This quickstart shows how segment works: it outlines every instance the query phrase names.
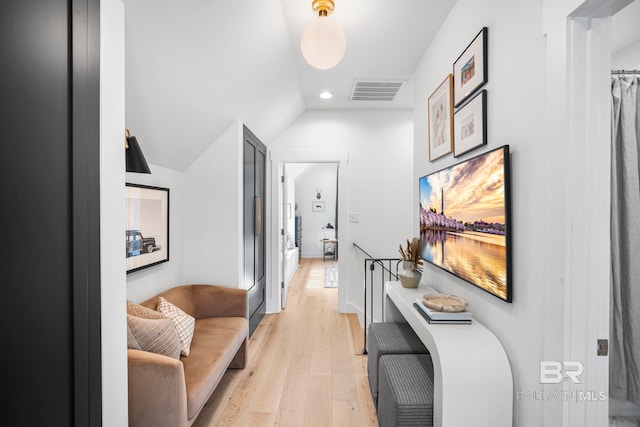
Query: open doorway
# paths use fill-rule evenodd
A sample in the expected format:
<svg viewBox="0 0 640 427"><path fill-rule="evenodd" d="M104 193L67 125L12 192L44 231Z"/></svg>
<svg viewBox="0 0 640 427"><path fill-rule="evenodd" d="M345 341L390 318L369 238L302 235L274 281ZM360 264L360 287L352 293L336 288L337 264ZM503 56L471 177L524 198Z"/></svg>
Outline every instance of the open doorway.
<svg viewBox="0 0 640 427"><path fill-rule="evenodd" d="M267 284L267 311L275 314L286 306L288 282L295 272L291 266L295 266L295 255L300 260L304 258L317 258L337 266L336 283L338 298L338 312L347 312L346 291L341 285L343 277L348 277L348 264L340 254L348 235L346 187L347 183L348 155L347 151L271 151L270 156L271 185L270 210L272 214L269 247L270 258L269 262L271 282Z"/></svg>
<svg viewBox="0 0 640 427"><path fill-rule="evenodd" d="M638 364L636 344L639 340L640 331L632 327L639 317L635 315L633 295L637 293L640 282L635 274L629 274L630 265L622 260L635 258L636 246L632 243L640 238L633 227L628 225L627 218L631 214L627 207L636 200L634 196L625 197L623 204L621 196L612 193L612 297L612 318L609 361L611 380L609 408L610 424L619 427L636 426L640 421L640 399L631 378L637 378L637 370L632 368ZM635 106L639 99L631 93L637 89L640 73L640 28L637 24L640 20L640 1L634 1L614 15L611 20L611 43L612 93L614 100L613 126L614 130L612 173L613 184L620 183L616 187L632 188L638 185L637 176L633 177L626 173L625 158L629 158L638 137L637 132L634 136L630 125L634 120ZM625 152L626 156L616 156L615 152ZM620 189L619 194L626 190Z"/></svg>
<svg viewBox="0 0 640 427"><path fill-rule="evenodd" d="M324 262L329 261L337 261L339 252L338 232L339 228L338 213L338 182L339 164L335 162L317 162L315 163L282 163L282 172L280 196L280 208L283 239L280 247L282 263L279 263L279 276L282 280L281 309L286 307L289 284L298 267L300 259L320 259ZM323 280L326 286L337 287L338 269L334 262L326 266Z"/></svg>
<svg viewBox="0 0 640 427"><path fill-rule="evenodd" d="M567 229L567 250L564 297L568 307L564 332L564 360L580 361L585 367L580 384L569 384L569 390L597 390L606 393L607 399L585 402L565 403L563 409L572 426L595 426L606 425L625 427L636 425L635 415L629 414L630 421L618 416L614 400L610 362L616 355L615 342L611 339L615 335L610 320L612 295L614 290L609 280L614 274L612 267L613 262L627 259L629 252L622 257L614 252L611 242L613 234L626 235L626 233L612 233L614 196L622 186L613 182L614 168L612 160L621 157L612 152L612 69L637 69L637 16L624 24L625 15L632 13L639 3L628 0L605 2L585 2L569 17L567 55L569 98L569 146L572 150L567 169L567 178L572 181L567 218L572 218L571 227ZM633 53L632 61L618 62L630 46ZM616 41L618 29L627 41ZM572 154L581 150L581 154L577 157ZM611 203L602 203L603 199Z"/></svg>

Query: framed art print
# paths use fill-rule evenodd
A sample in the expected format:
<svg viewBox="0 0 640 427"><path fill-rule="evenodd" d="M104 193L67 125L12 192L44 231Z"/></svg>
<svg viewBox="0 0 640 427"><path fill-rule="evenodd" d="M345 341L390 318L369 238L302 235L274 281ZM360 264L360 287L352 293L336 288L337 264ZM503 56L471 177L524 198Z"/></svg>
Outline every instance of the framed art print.
<svg viewBox="0 0 640 427"><path fill-rule="evenodd" d="M487 120L486 116L487 102L487 91L483 90L478 93L468 102L454 113L454 157L458 157L483 145L487 145Z"/></svg>
<svg viewBox="0 0 640 427"><path fill-rule="evenodd" d="M325 202L323 201L315 201L313 202L312 203L312 212L324 212L325 210Z"/></svg>
<svg viewBox="0 0 640 427"><path fill-rule="evenodd" d="M453 145L453 110L452 77L450 73L428 98L428 117L429 139L429 159L431 162L452 152Z"/></svg>
<svg viewBox="0 0 640 427"><path fill-rule="evenodd" d="M488 81L488 63L487 56L488 34L488 28L484 27L476 36L455 62L453 67L454 81L454 104L457 108L478 89Z"/></svg>
<svg viewBox="0 0 640 427"><path fill-rule="evenodd" d="M127 274L136 271L169 261L169 189L165 188L126 183L126 226L125 237Z"/></svg>

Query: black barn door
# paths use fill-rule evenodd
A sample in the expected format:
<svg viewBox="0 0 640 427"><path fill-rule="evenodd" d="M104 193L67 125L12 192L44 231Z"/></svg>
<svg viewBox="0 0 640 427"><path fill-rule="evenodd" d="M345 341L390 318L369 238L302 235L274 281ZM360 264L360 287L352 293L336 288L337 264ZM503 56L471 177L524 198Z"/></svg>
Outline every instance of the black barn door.
<svg viewBox="0 0 640 427"><path fill-rule="evenodd" d="M266 277L265 267L266 263L266 252L265 230L266 220L265 209L266 147L245 125L244 130L244 246L244 273L245 287L248 291L249 309L249 320L250 336L254 332L265 313Z"/></svg>
<svg viewBox="0 0 640 427"><path fill-rule="evenodd" d="M0 264L2 292L2 346L4 353L0 375L7 391L2 403L3 425L101 426L100 311L99 165L99 0L1 0L0 7L0 204L3 249Z"/></svg>

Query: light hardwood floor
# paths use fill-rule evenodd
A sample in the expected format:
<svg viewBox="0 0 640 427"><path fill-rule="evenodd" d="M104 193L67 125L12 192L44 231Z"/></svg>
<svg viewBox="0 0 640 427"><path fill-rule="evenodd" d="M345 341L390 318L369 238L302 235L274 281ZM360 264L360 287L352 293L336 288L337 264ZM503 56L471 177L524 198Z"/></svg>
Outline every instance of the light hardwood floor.
<svg viewBox="0 0 640 427"><path fill-rule="evenodd" d="M250 339L249 348L249 364L245 369L228 371L194 423L193 427L236 426L377 426L377 420L367 380L367 355L362 355L363 331L355 314L340 314L337 310L337 288L323 288L324 267L338 264L333 261L302 259L298 270L291 281L286 308L278 314L266 315Z"/></svg>

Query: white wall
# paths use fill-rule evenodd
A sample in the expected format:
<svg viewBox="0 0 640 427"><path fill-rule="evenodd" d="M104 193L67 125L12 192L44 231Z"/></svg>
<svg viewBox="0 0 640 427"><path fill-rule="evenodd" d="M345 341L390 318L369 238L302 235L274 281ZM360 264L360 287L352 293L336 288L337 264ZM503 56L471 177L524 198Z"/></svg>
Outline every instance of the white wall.
<svg viewBox="0 0 640 427"><path fill-rule="evenodd" d="M555 187L544 188L548 178L547 157L558 155L544 143L545 97L545 41L541 34L542 6L540 1L458 0L415 72L414 188L417 193L417 182L420 177L501 145L509 144L511 150L513 287L514 299L512 304L508 304L429 264L425 266L422 282L433 286L442 292L459 295L466 298L475 317L497 335L507 352L514 378L515 399L519 391L539 390L539 363L543 358L545 343L543 319L545 296L543 284L554 276L547 276L545 254L551 254L563 260L563 245L553 233L558 224L563 224L562 206L554 203L563 190L562 181L555 183ZM488 27L488 102L488 145L472 152L460 159L455 159L450 155L431 163L428 159L428 125L426 99L450 71L454 62L483 26ZM543 426L541 401L516 401L514 405L514 426ZM418 203L413 201L413 233L418 234ZM544 221L546 213L552 214L556 223L551 227Z"/></svg>
<svg viewBox="0 0 640 427"><path fill-rule="evenodd" d="M541 142L540 152L534 161L544 169L540 187L544 195L544 206L553 206L557 209L542 209L541 214L546 236L553 236L550 244L543 251L543 261L537 278L543 285L545 295L542 330L544 335L544 346L542 360L564 360L564 319L561 313L565 306L565 242L563 238L566 228L566 217L563 206L567 193L566 160L569 153L566 141L569 139L567 123L567 52L565 47L567 43L566 18L561 20L555 20L555 25L549 24L546 39L547 44L545 104L545 132ZM551 425L563 417L563 402L544 402L541 409L543 420L542 425ZM544 1L545 6L553 1ZM563 389L560 384L557 389ZM518 221L516 216L513 221Z"/></svg>
<svg viewBox="0 0 640 427"><path fill-rule="evenodd" d="M125 261L122 255L125 222L124 187L125 182L124 141L125 116L124 35L124 6L120 0L101 0L100 5L100 189L101 204L100 209L101 306L102 424L106 427L124 426L128 424L126 328L125 303L126 293Z"/></svg>
<svg viewBox="0 0 640 427"><path fill-rule="evenodd" d="M623 69L627 70L640 69L640 42L636 42L617 51L613 52L612 63L612 69L616 70ZM615 26L612 30L615 31Z"/></svg>
<svg viewBox="0 0 640 427"><path fill-rule="evenodd" d="M298 213L301 218L302 228L301 257L306 258L322 258L323 245L320 241L326 234L326 238L336 238L335 230L321 229L330 222L335 228L336 224L337 180L337 164L312 164L302 172L296 179L296 200L298 200ZM325 212L313 212L312 204L317 201L325 202ZM317 200L316 193L317 189L321 191L321 198Z"/></svg>
<svg viewBox="0 0 640 427"><path fill-rule="evenodd" d="M640 69L640 27L637 25L640 20L640 1L627 0L633 2L619 11L611 18L611 40L613 53L611 66L613 70L622 69L629 70Z"/></svg>
<svg viewBox="0 0 640 427"><path fill-rule="evenodd" d="M187 212L187 219L184 225L185 238L184 277L185 282L190 283L216 284L234 288L243 287L243 204L242 200L243 190L243 125L237 120L206 152L185 170L184 179L185 208Z"/></svg>
<svg viewBox="0 0 640 427"><path fill-rule="evenodd" d="M412 185L412 141L413 123L410 111L377 110L373 111L306 111L284 132L275 139L269 147L270 151L279 150L293 150L312 153L318 150L348 151L348 172L346 188L340 190L346 201L345 208L348 212L359 212L360 223L340 222L340 243L339 260L346 263L348 275L340 278L341 286L345 285L346 299L350 311L362 313L363 307L362 296L364 256L353 248L352 243L356 242L376 257L397 257L397 246L413 233L412 200L417 197ZM305 200L298 200L299 209Z"/></svg>
<svg viewBox="0 0 640 427"><path fill-rule="evenodd" d="M126 182L160 187L169 188L169 261L164 263L127 274L127 298L135 302L141 302L162 291L177 285L183 284L184 262L184 225L188 217L185 208L185 198L183 190L183 174L178 171L150 164L151 174L126 173ZM136 135L143 151L145 147L144 135Z"/></svg>
<svg viewBox="0 0 640 427"><path fill-rule="evenodd" d="M236 121L207 151L183 172L150 164L152 174L127 173L127 182L170 188L170 261L131 273L127 275L127 298L136 302L142 301L166 289L183 284L202 283L216 284L231 287L241 287L243 259L242 253L242 124ZM137 134L139 141L144 152L144 138Z"/></svg>

